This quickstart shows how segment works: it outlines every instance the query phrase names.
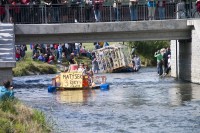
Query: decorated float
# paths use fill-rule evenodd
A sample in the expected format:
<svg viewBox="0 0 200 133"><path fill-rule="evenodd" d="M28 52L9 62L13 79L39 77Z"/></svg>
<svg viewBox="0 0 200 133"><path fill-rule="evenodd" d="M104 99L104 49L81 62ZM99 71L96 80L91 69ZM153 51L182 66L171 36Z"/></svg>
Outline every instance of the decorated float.
<svg viewBox="0 0 200 133"><path fill-rule="evenodd" d="M133 71L133 67L132 62L130 51L127 46L120 44L114 44L116 45L108 46L95 50L95 54L98 64L100 72L129 72Z"/></svg>
<svg viewBox="0 0 200 133"><path fill-rule="evenodd" d="M106 76L98 76L90 75L89 73L83 74L83 72L78 72L78 65L76 64L70 65L70 70L69 70L66 72L62 72L54 77L53 79L52 77L52 86L49 86L48 88L48 92L53 92L57 90L72 90L89 89L97 89L108 90L109 88L109 84L106 83Z"/></svg>

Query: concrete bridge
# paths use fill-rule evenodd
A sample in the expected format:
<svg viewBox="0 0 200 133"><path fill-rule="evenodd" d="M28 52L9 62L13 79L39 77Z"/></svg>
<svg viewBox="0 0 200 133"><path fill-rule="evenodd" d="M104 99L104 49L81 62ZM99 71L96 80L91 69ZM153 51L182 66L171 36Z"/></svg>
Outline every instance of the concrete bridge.
<svg viewBox="0 0 200 133"><path fill-rule="evenodd" d="M164 20L160 21L156 20L157 21L141 21L133 22L129 21L125 22L120 22L78 23L54 24L18 24L14 25L10 24L0 24L0 46L3 42L5 48L7 45L9 48L12 47L8 53L12 56L12 60L3 60L3 56L0 56L0 73L1 77L0 80L5 77L1 74L7 75L6 79L7 78L12 79L12 69L15 65L15 60L13 59L14 51L14 44L37 43L50 43L57 42L55 43L76 42L85 42L108 41L132 41L155 40L171 40L172 58L172 76L176 77L196 83L200 83L200 70L198 66L200 62L199 58L200 52L199 54L200 49L199 45L200 39L200 20ZM4 37L7 33L10 37L9 39ZM3 47L0 47L0 51L4 51ZM6 54L4 52L4 57ZM8 71L3 71L6 69Z"/></svg>

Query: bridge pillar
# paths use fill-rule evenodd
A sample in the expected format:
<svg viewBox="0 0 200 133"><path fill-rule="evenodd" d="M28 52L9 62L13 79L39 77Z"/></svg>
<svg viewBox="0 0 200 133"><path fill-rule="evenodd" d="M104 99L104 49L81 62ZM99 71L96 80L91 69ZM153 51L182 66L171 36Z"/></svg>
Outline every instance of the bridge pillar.
<svg viewBox="0 0 200 133"><path fill-rule="evenodd" d="M191 40L177 40L179 41L173 40L171 42L171 52L172 50L171 68L172 66L171 76L179 78L183 80L189 81L195 83L200 83L200 65L199 67L200 61L200 36L199 31L197 26L199 26L199 22L198 25L197 24L195 28L195 23L191 29ZM191 26L190 24L189 26ZM200 23L200 20L199 21Z"/></svg>
<svg viewBox="0 0 200 133"><path fill-rule="evenodd" d="M12 81L12 68L16 66L15 51L15 40L14 29L14 25L12 24L0 23L0 85L2 85L2 81L4 80L8 80Z"/></svg>

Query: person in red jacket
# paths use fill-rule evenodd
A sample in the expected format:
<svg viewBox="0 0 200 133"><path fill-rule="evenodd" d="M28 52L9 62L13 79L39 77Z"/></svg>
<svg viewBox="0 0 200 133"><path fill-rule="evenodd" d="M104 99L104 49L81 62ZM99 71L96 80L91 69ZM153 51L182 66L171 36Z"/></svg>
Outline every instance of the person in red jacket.
<svg viewBox="0 0 200 133"><path fill-rule="evenodd" d="M19 61L21 56L20 55L20 49L18 47L16 50L16 61Z"/></svg>

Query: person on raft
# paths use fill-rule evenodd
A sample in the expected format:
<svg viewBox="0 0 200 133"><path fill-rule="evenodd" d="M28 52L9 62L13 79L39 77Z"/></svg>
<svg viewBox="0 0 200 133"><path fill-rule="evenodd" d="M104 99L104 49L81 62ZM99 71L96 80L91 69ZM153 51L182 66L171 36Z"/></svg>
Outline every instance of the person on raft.
<svg viewBox="0 0 200 133"><path fill-rule="evenodd" d="M3 86L0 86L0 100L4 100L10 98L14 98L14 95L13 88L9 80L5 80L7 81L3 81Z"/></svg>

